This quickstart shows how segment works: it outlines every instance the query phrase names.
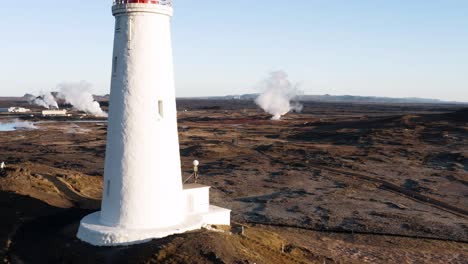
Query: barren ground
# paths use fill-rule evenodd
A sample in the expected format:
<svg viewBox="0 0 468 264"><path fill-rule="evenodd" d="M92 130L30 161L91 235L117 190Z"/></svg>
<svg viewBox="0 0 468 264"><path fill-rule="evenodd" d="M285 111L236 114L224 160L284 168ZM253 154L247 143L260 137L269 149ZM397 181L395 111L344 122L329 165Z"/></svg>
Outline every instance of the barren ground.
<svg viewBox="0 0 468 264"><path fill-rule="evenodd" d="M5 263L366 263L466 263L468 256L468 110L460 106L442 105L382 105L307 103L302 114L288 114L282 121L272 121L249 101L179 100L179 130L184 177L189 177L192 159L201 160L201 183L211 185L211 203L232 209L233 228L224 232L200 231L170 237L135 246L112 248L94 248L74 238L81 217L100 208L106 129L105 121L94 122L54 121L36 123L39 129L0 132L0 161L5 161L7 168L0 178L0 255ZM15 117L0 114L0 121L5 122ZM241 226L245 226L245 234L240 234Z"/></svg>

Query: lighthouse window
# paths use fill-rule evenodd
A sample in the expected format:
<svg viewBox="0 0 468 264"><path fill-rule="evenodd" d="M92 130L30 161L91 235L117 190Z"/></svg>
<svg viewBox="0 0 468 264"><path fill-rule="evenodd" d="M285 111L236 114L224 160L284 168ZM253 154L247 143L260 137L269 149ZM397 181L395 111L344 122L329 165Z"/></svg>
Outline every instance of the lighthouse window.
<svg viewBox="0 0 468 264"><path fill-rule="evenodd" d="M158 109L160 117L163 118L164 114L163 107L163 102L164 101L160 100L158 102Z"/></svg>
<svg viewBox="0 0 468 264"><path fill-rule="evenodd" d="M111 183L109 179L107 182L107 187L106 194L108 198L110 194L110 185Z"/></svg>
<svg viewBox="0 0 468 264"><path fill-rule="evenodd" d="M115 76L117 72L117 67L118 59L117 55L115 58L114 56L112 67L112 72L113 76Z"/></svg>
<svg viewBox="0 0 468 264"><path fill-rule="evenodd" d="M133 24L133 18L130 17L128 23L128 41L130 42L132 39L133 32L132 28Z"/></svg>

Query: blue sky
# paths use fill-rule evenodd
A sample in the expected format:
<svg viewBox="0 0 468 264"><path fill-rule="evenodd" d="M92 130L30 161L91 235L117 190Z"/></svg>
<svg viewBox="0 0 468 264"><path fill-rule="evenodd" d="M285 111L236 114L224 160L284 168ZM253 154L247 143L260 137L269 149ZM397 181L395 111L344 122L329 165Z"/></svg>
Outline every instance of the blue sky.
<svg viewBox="0 0 468 264"><path fill-rule="evenodd" d="M293 82L299 82L306 94L339 94L435 98L449 100L468 101L468 0L299 0L295 1L263 0L238 0L234 1L208 0L175 0L175 15L173 19L173 35L177 96L198 96L236 94L256 92L257 84L273 70L285 70ZM27 92L53 91L59 83L85 80L92 83L95 94L109 93L113 34L113 18L110 11L111 0L44 0L38 1L24 0L20 1L5 1L0 8L0 21L3 26L0 44L0 95L22 95Z"/></svg>

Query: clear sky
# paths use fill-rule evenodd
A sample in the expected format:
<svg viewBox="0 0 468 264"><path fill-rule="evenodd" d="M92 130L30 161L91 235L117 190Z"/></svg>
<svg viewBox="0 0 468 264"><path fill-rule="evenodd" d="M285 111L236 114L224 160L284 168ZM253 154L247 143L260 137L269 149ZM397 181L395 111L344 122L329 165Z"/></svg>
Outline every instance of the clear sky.
<svg viewBox="0 0 468 264"><path fill-rule="evenodd" d="M300 82L305 94L340 94L404 97L424 97L468 102L468 0L298 0L294 1L266 0L203 0L174 0L173 38L177 95L184 96L225 95L257 92L255 86L273 70L285 70L293 82ZM110 10L112 0L23 0L19 1L2 1L0 9L1 35L0 40L0 95L22 95L27 92L54 91L58 83L85 80L92 83L96 94L109 93L114 20Z"/></svg>

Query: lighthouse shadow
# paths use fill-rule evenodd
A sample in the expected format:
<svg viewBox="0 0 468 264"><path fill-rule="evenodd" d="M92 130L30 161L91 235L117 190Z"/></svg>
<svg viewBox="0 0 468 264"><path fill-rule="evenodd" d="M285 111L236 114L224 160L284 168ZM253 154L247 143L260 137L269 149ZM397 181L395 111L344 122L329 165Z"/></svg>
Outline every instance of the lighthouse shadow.
<svg viewBox="0 0 468 264"><path fill-rule="evenodd" d="M94 211L80 208L60 208L52 206L40 200L26 196L0 191L0 208L1 212L0 223L0 257L11 263L134 263L143 257L152 255L173 239L173 237L155 240L145 244L122 247L95 247L83 242L76 238L80 220L86 215Z"/></svg>

